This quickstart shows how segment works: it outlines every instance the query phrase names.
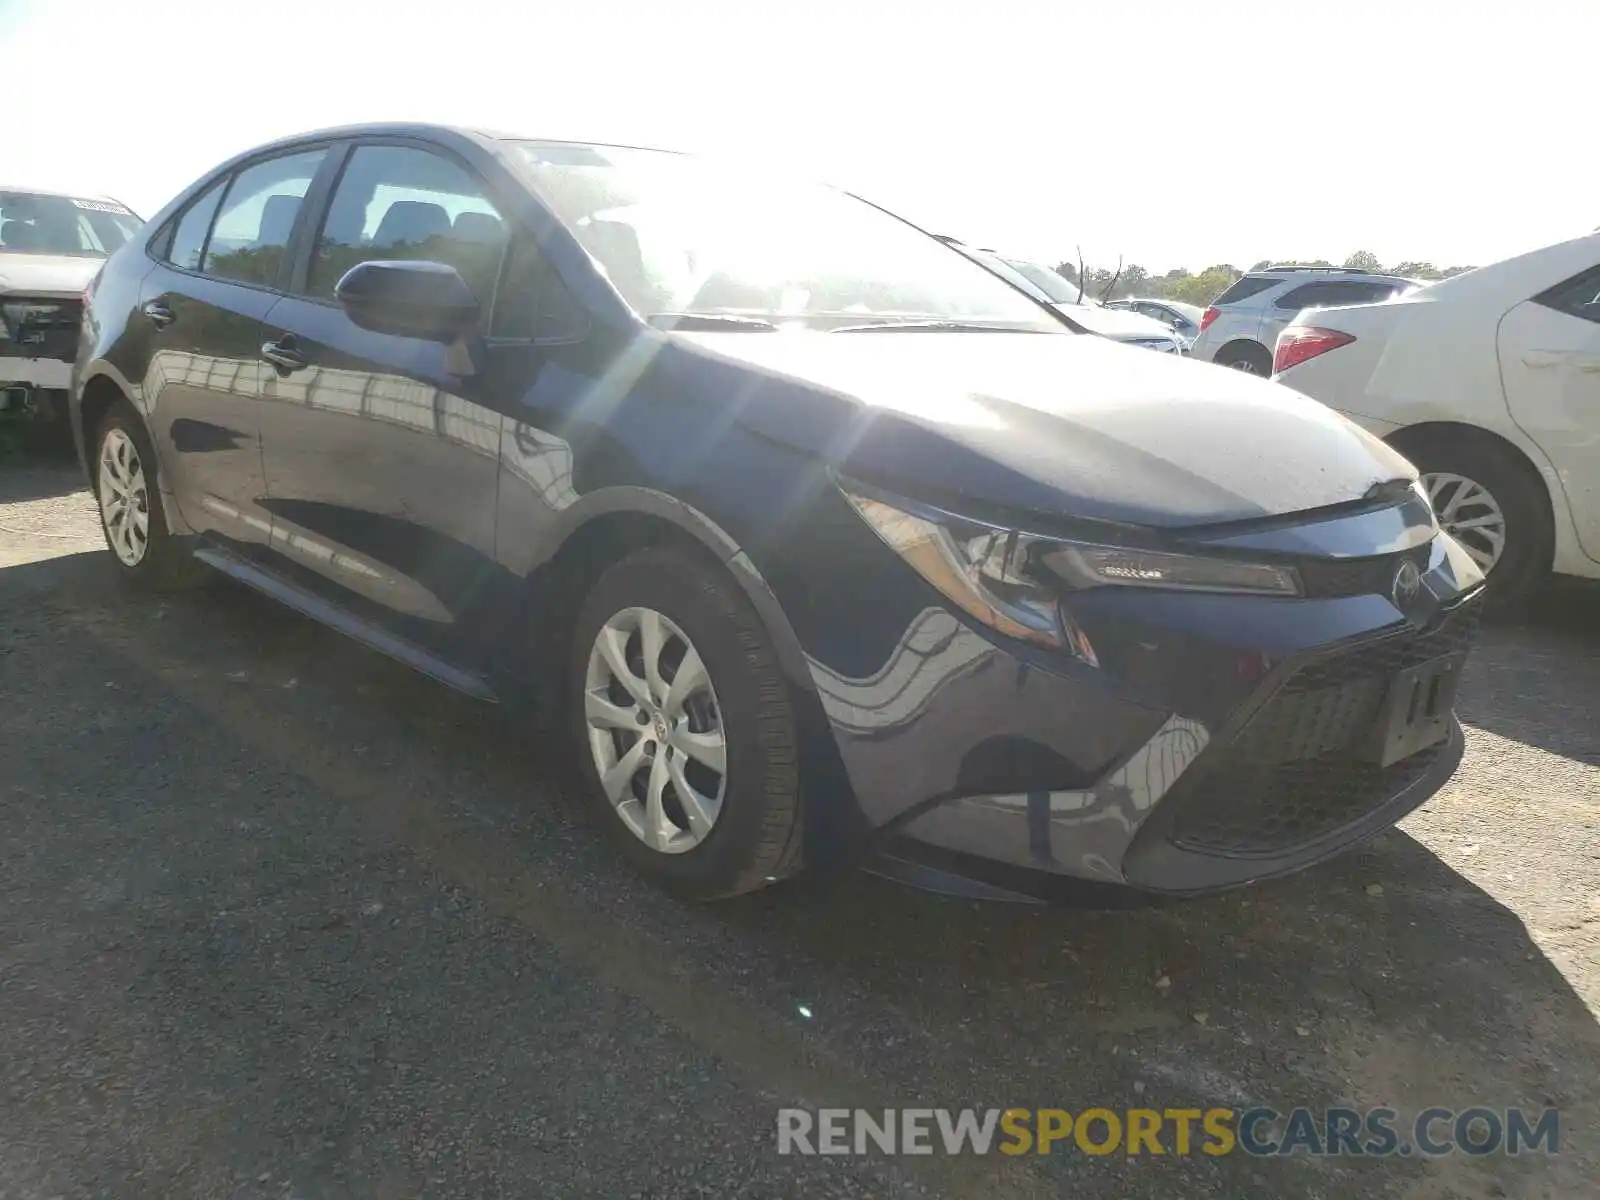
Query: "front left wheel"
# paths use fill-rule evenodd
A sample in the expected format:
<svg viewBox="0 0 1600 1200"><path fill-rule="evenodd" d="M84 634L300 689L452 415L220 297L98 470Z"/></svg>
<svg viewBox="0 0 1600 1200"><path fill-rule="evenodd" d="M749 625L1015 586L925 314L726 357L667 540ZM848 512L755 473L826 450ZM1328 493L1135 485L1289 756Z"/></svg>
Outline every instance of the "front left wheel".
<svg viewBox="0 0 1600 1200"><path fill-rule="evenodd" d="M576 746L593 812L620 851L644 876L695 900L719 898L754 890L792 873L798 867L801 831L796 728L788 687L761 619L732 580L713 563L686 549L654 546L628 557L602 575L584 602L575 624L567 687Z"/></svg>

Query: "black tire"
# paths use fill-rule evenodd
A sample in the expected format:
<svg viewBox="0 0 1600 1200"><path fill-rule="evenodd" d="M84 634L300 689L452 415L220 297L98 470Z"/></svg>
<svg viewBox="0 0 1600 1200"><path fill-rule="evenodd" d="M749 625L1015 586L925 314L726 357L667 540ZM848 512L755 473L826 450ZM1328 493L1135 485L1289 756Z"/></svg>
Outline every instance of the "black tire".
<svg viewBox="0 0 1600 1200"><path fill-rule="evenodd" d="M113 564L126 585L144 592L163 592L186 589L205 581L209 573L194 559L182 541L169 533L160 491L157 459L144 425L135 412L123 402L113 406L97 428L86 433L92 449L90 463L101 524ZM124 561L113 541L103 501L107 486L102 458L106 440L118 431L132 441L145 481L145 498L148 529L143 555L135 564Z"/></svg>
<svg viewBox="0 0 1600 1200"><path fill-rule="evenodd" d="M1489 492L1505 518L1504 549L1487 576L1486 606L1502 614L1521 607L1548 577L1552 561L1554 534L1547 497L1535 470L1513 451L1486 439L1455 435L1437 435L1412 443L1402 440L1398 447L1409 456L1424 477L1441 473L1457 475L1479 484Z"/></svg>
<svg viewBox="0 0 1600 1200"><path fill-rule="evenodd" d="M734 581L714 563L685 548L662 546L639 550L606 571L589 592L576 617L565 691L573 742L584 789L596 818L625 858L647 878L688 899L709 900L750 892L793 873L799 866L802 830L796 725L788 685L765 627ZM589 657L602 626L623 609L652 608L677 625L697 649L718 699L727 755L726 785L720 814L702 842L683 853L669 854L647 845L625 823L604 793L589 742L584 700Z"/></svg>
<svg viewBox="0 0 1600 1200"><path fill-rule="evenodd" d="M1272 357L1265 347L1253 342L1236 342L1224 347L1215 360L1218 364L1250 374L1265 377L1272 373Z"/></svg>

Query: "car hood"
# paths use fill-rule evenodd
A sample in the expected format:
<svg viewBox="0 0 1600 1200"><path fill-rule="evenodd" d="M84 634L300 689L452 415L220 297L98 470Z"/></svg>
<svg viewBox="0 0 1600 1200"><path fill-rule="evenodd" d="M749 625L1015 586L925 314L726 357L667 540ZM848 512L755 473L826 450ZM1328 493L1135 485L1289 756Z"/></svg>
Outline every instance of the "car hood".
<svg viewBox="0 0 1600 1200"><path fill-rule="evenodd" d="M48 255L0 251L0 293L77 297L81 294L105 261L102 257Z"/></svg>
<svg viewBox="0 0 1600 1200"><path fill-rule="evenodd" d="M764 435L816 453L844 472L907 488L970 496L985 503L1068 517L1165 527L1210 525L1321 508L1361 499L1378 483L1415 478L1414 467L1387 446L1329 408L1269 381L1176 356L1156 354L1092 336L1009 333L882 332L774 333L673 333L679 345L770 376L767 382L699 377L694 385L738 390L738 421Z"/></svg>
<svg viewBox="0 0 1600 1200"><path fill-rule="evenodd" d="M1142 314L1084 304L1061 304L1054 306L1071 320L1092 332L1114 338L1170 338L1175 336L1170 328Z"/></svg>

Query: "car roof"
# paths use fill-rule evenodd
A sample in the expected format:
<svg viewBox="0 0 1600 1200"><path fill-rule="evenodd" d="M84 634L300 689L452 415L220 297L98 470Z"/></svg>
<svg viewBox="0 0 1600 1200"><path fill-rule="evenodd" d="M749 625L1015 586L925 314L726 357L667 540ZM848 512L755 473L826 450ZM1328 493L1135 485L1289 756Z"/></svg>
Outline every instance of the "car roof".
<svg viewBox="0 0 1600 1200"><path fill-rule="evenodd" d="M1306 276L1325 275L1330 276L1385 280L1409 283L1418 282L1401 276L1379 270L1368 270L1360 268L1283 264L1245 273L1246 277L1290 280Z"/></svg>
<svg viewBox="0 0 1600 1200"><path fill-rule="evenodd" d="M304 142L360 137L419 137L424 138L455 137L468 139L492 151L507 141L525 141L556 145L590 146L617 149L652 150L665 153L683 153L668 148L625 144L585 139L559 139L437 123L417 122L378 122L329 127L297 133L252 147L235 157L251 157Z"/></svg>

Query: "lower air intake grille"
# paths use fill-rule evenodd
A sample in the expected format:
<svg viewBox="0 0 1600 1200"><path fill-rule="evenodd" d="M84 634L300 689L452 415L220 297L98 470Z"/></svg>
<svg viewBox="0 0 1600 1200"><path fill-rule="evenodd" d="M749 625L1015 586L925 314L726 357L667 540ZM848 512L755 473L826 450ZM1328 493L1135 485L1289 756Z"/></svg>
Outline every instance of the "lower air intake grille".
<svg viewBox="0 0 1600 1200"><path fill-rule="evenodd" d="M1445 750L1441 743L1385 767L1360 757L1360 749L1380 713L1389 684L1397 672L1468 646L1477 622L1476 602L1453 611L1432 631L1397 635L1311 662L1291 675L1230 743L1214 748L1177 787L1168 801L1176 813L1168 838L1185 849L1233 857L1268 857L1292 851L1360 821L1425 774Z"/></svg>

